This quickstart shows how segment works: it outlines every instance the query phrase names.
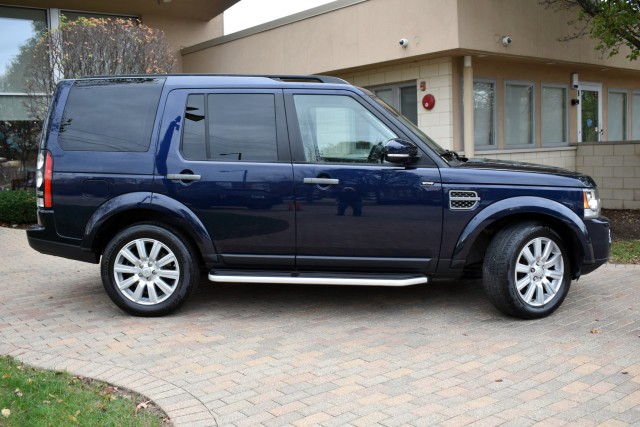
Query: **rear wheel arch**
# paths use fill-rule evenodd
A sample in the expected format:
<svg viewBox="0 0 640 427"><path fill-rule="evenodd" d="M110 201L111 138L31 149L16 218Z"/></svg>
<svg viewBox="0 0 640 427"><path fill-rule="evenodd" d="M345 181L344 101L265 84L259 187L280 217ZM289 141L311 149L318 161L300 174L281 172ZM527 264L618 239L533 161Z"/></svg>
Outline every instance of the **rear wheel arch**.
<svg viewBox="0 0 640 427"><path fill-rule="evenodd" d="M207 264L207 255L212 256L215 252L212 242L208 245L199 244L199 239L195 238L193 232L184 221L180 221L176 217L163 212L148 208L136 208L124 210L117 212L105 219L93 233L94 237L91 246L96 253L102 255L106 247L115 235L125 229L138 224L151 224L166 228L178 236L191 248L192 252L197 255L199 264L203 266Z"/></svg>

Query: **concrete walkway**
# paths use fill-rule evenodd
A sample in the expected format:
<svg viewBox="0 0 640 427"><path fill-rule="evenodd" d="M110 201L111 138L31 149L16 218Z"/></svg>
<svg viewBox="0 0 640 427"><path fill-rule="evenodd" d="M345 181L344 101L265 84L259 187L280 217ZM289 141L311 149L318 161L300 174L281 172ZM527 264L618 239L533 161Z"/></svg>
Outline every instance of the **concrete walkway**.
<svg viewBox="0 0 640 427"><path fill-rule="evenodd" d="M29 248L24 231L0 228L0 354L9 354L29 364L101 379L143 393L164 408L176 426L373 426L391 426L598 425L619 426L640 424L640 266L606 266L574 283L565 303L552 317L536 321L521 321L503 317L487 302L477 282L441 283L401 289L273 286L220 286L204 282L193 298L173 315L154 319L128 317L111 303L101 285L98 266L41 255Z"/></svg>

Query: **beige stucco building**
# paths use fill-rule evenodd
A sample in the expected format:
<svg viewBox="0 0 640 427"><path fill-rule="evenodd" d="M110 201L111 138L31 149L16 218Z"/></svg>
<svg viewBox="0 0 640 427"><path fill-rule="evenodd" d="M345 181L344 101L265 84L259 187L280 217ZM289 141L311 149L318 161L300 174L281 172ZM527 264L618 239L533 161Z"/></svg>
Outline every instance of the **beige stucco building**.
<svg viewBox="0 0 640 427"><path fill-rule="evenodd" d="M638 146L624 148L619 145L640 140L640 62L629 62L623 49L618 56L609 57L596 49L597 43L587 37L566 41L560 41L575 30L567 23L576 18L574 13L547 9L534 0L339 0L320 7L240 32L202 42L182 49L183 70L187 72L244 73L328 74L343 78L354 84L371 89L410 118L443 147L461 151L468 155L543 163L581 171L594 176L601 187L606 206L613 208L640 208L640 151ZM436 105L422 106L426 95L432 95Z"/></svg>

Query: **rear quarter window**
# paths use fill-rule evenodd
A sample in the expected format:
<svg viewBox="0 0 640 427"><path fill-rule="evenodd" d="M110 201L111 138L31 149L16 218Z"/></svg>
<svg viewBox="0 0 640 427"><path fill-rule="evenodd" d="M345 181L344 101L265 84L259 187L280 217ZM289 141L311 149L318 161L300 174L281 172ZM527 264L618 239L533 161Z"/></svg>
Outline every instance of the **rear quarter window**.
<svg viewBox="0 0 640 427"><path fill-rule="evenodd" d="M63 114L58 136L58 142L61 148L66 151L129 152L143 152L149 149L153 126L164 79L147 78L145 79L118 79L84 80L76 81L70 91Z"/></svg>

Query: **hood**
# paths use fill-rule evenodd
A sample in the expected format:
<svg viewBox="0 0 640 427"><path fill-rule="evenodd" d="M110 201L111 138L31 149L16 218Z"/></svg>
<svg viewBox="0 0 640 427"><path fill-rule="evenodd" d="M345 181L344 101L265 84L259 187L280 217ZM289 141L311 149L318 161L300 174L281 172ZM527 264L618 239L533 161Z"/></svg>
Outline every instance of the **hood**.
<svg viewBox="0 0 640 427"><path fill-rule="evenodd" d="M583 174L558 167L522 162L481 158L472 158L467 161L443 170L448 170L452 173L443 173L451 178L444 180L452 183L458 180L453 177L458 176L465 182L472 182L488 184L502 184L573 187L595 187L596 185L592 178Z"/></svg>

